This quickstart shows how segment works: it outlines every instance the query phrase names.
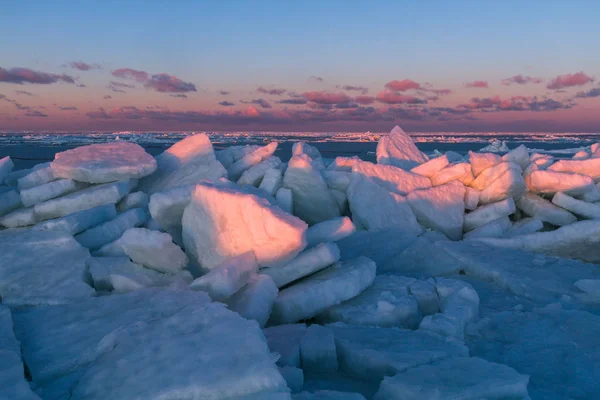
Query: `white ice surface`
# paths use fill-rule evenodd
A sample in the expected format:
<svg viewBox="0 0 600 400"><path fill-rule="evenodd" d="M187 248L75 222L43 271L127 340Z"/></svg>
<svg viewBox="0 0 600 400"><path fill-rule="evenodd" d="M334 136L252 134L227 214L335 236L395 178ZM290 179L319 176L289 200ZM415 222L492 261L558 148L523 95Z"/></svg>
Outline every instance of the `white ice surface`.
<svg viewBox="0 0 600 400"><path fill-rule="evenodd" d="M126 230L143 225L148 218L146 211L139 208L135 208L119 214L113 219L91 228L76 235L75 238L81 245L90 249L98 249L104 245L120 238Z"/></svg>
<svg viewBox="0 0 600 400"><path fill-rule="evenodd" d="M305 335L307 327L305 324L288 324L286 325L282 325L274 326L263 329L270 351L276 353L280 356L277 362L278 365L283 366L301 367L301 362L300 349L302 337Z"/></svg>
<svg viewBox="0 0 600 400"><path fill-rule="evenodd" d="M238 184L246 184L258 187L263 179L267 171L271 169L275 169L279 170L282 166L282 163L279 157L273 156L266 158L259 163L255 165L244 171L240 178L237 181Z"/></svg>
<svg viewBox="0 0 600 400"><path fill-rule="evenodd" d="M70 179L82 182L95 183L104 183L128 179L137 179L147 176L156 170L157 166L156 160L139 145L134 143L122 141L114 141L114 142L95 144L79 147L56 153L54 161L50 164L55 177Z"/></svg>
<svg viewBox="0 0 600 400"><path fill-rule="evenodd" d="M6 190L0 194L0 216L7 214L23 206L18 190Z"/></svg>
<svg viewBox="0 0 600 400"><path fill-rule="evenodd" d="M428 365L423 365L400 373L392 377L385 377L379 389L373 400L392 400L453 399L457 400L480 399L528 399L527 385L529 376L520 374L513 369L505 365L489 362L483 359L475 357L457 357L444 360Z"/></svg>
<svg viewBox="0 0 600 400"><path fill-rule="evenodd" d="M59 232L39 232L30 230L18 232L0 232L0 295L3 303L12 307L48 304L60 304L73 301L80 301L93 295L94 290L84 282L86 270L86 261L90 256L88 251L77 243L70 234Z"/></svg>
<svg viewBox="0 0 600 400"><path fill-rule="evenodd" d="M301 363L303 371L316 372L338 371L338 364L334 336L332 331L328 328L317 324L312 324L307 329L301 340L300 350L301 358Z"/></svg>
<svg viewBox="0 0 600 400"><path fill-rule="evenodd" d="M381 137L377 145L376 154L378 164L393 165L403 169L408 170L427 161L427 156L417 149L412 140L399 126L395 126L389 134Z"/></svg>
<svg viewBox="0 0 600 400"><path fill-rule="evenodd" d="M232 311L236 312L246 319L256 320L261 328L265 326L270 316L272 308L278 296L278 291L277 287L271 278L267 276L254 274L249 280L239 291L226 301L228 306Z"/></svg>
<svg viewBox="0 0 600 400"><path fill-rule="evenodd" d="M568 211L551 203L551 202L531 193L527 193L517 200L516 203L517 207L529 216L557 226L564 226L576 222L577 218Z"/></svg>
<svg viewBox="0 0 600 400"><path fill-rule="evenodd" d="M552 203L573 213L581 217L589 219L600 219L600 205L598 205L580 200L578 200L564 193L559 192L554 195L552 199Z"/></svg>
<svg viewBox="0 0 600 400"><path fill-rule="evenodd" d="M280 288L299 279L321 270L340 260L340 253L339 249L335 243L327 242L329 243L322 243L316 246L303 251L295 258L284 266L273 268L263 268L260 273L270 276L273 280L278 288Z"/></svg>
<svg viewBox="0 0 600 400"><path fill-rule="evenodd" d="M543 226L543 222L536 218L532 218L530 217L521 219L513 223L511 227L506 234L509 237L522 235L536 232L542 230Z"/></svg>
<svg viewBox="0 0 600 400"><path fill-rule="evenodd" d="M251 152L246 154L240 159L236 161L227 167L227 175L231 181L237 181L242 176L243 172L273 155L277 148L278 144L277 142L273 142L258 148Z"/></svg>
<svg viewBox="0 0 600 400"><path fill-rule="evenodd" d="M122 236L118 239L117 243L130 258L135 262L160 272L167 272L174 273L184 268L188 265L188 258L178 245L173 243L171 236L167 233L160 232L143 228L135 228L131 227L123 232ZM131 209L134 210L142 210L140 209Z"/></svg>
<svg viewBox="0 0 600 400"><path fill-rule="evenodd" d="M249 395L266 396L270 392L288 392L285 382L271 358L264 336L255 322L245 320L218 303L212 303L205 293L184 290L144 289L132 293L100 297L64 306L34 308L15 314L15 330L22 344L24 357L39 391L44 398L99 399L123 399L180 398L229 399Z"/></svg>
<svg viewBox="0 0 600 400"><path fill-rule="evenodd" d="M403 196L417 189L426 189L431 187L431 180L427 177L403 170L403 169L390 165L375 164L368 162L360 161L356 161L352 169L352 175L359 175L368 178L386 190L396 193Z"/></svg>
<svg viewBox="0 0 600 400"><path fill-rule="evenodd" d="M506 216L492 220L468 232L464 236L464 240L479 238L489 237L496 238L505 236L510 229L512 225L509 218Z"/></svg>
<svg viewBox="0 0 600 400"><path fill-rule="evenodd" d="M26 208L21 208L14 211L1 217L0 218L0 226L3 226L7 228L13 228L24 227L34 225L37 221L33 206Z"/></svg>
<svg viewBox="0 0 600 400"><path fill-rule="evenodd" d="M263 190L271 196L275 196L276 192L280 187L282 182L283 176L281 169L277 168L270 168L265 171L259 186L259 189Z"/></svg>
<svg viewBox="0 0 600 400"><path fill-rule="evenodd" d="M351 180L351 171L329 170L321 171L326 181L329 188L345 192L350 184Z"/></svg>
<svg viewBox="0 0 600 400"><path fill-rule="evenodd" d="M431 159L411 169L410 172L430 178L431 178L448 165L449 163L448 157L446 155L442 155Z"/></svg>
<svg viewBox="0 0 600 400"><path fill-rule="evenodd" d="M240 255L228 258L204 275L196 279L190 284L190 288L194 290L201 290L209 294L213 301L223 301L229 298L241 289L258 270L258 266L254 255L251 251Z"/></svg>
<svg viewBox="0 0 600 400"><path fill-rule="evenodd" d="M502 160L508 162L513 162L518 165L522 168L525 169L529 163L530 155L529 157L529 152L526 146L521 145L502 156Z"/></svg>
<svg viewBox="0 0 600 400"><path fill-rule="evenodd" d="M328 170L345 171L350 172L355 162L361 158L355 156L349 157L337 156L334 160L327 168Z"/></svg>
<svg viewBox="0 0 600 400"><path fill-rule="evenodd" d="M233 145L235 146L230 146L222 150L215 151L215 155L217 159L225 168L229 168L230 165L244 157L244 156L253 152L262 146L256 145Z"/></svg>
<svg viewBox="0 0 600 400"><path fill-rule="evenodd" d="M12 172L14 165L10 157L6 156L7 157L0 158L0 184L2 184L6 177Z"/></svg>
<svg viewBox="0 0 600 400"><path fill-rule="evenodd" d="M515 203L511 197L507 199L480 207L464 216L464 230L469 231L479 227L495 219L508 216L516 211Z"/></svg>
<svg viewBox="0 0 600 400"><path fill-rule="evenodd" d="M462 236L465 206L464 202L465 192L465 188L463 184L457 181L453 181L446 184L429 189L419 190L415 190L408 194L407 199L418 221L425 227L430 228L443 233L449 238L453 240L460 240Z"/></svg>
<svg viewBox="0 0 600 400"><path fill-rule="evenodd" d="M35 212L38 219L43 220L62 217L77 212L93 208L100 205L116 203L131 191L132 187L135 185L135 181L129 180L94 186L60 197L41 203L35 205Z"/></svg>
<svg viewBox="0 0 600 400"><path fill-rule="evenodd" d="M510 169L514 169L520 173L522 173L522 168L518 165L514 163L510 162L502 162L486 169L477 176L469 185L475 189L480 190L484 189Z"/></svg>
<svg viewBox="0 0 600 400"><path fill-rule="evenodd" d="M293 194L291 190L287 188L280 187L276 193L276 201L279 207L284 211L289 214L293 214L294 209L293 206Z"/></svg>
<svg viewBox="0 0 600 400"><path fill-rule="evenodd" d="M465 209L471 211L476 209L479 203L480 193L480 191L476 189L470 187L466 187L465 195L464 199Z"/></svg>
<svg viewBox="0 0 600 400"><path fill-rule="evenodd" d="M19 190L21 190L41 185L52 181L58 178L54 173L49 163L42 163L44 164L39 164L30 170L28 170L27 174L17 179L17 186Z"/></svg>
<svg viewBox="0 0 600 400"><path fill-rule="evenodd" d="M354 259L339 263L308 277L292 286L280 291L272 313L270 321L274 324L291 323L310 318L330 307L339 304L356 296L370 286L375 278L376 266L374 262L364 256Z"/></svg>
<svg viewBox="0 0 600 400"><path fill-rule="evenodd" d="M239 255L252 250L260 267L281 266L288 262L306 247L305 233L307 226L303 221L284 212L278 207L272 206L263 198L231 188L204 184L197 185L190 204L186 207L183 217L183 240L186 251L191 260L205 271L212 269L229 257Z"/></svg>
<svg viewBox="0 0 600 400"><path fill-rule="evenodd" d="M307 243L307 247L312 247L320 243L337 241L349 236L354 233L356 229L351 219L347 217L341 217L319 223L309 227L306 233Z"/></svg>
<svg viewBox="0 0 600 400"><path fill-rule="evenodd" d="M119 212L123 212L133 208L147 208L149 201L149 197L146 193L139 191L128 194L117 204L117 209Z"/></svg>
<svg viewBox="0 0 600 400"><path fill-rule="evenodd" d="M215 180L226 176L226 170L217 160L210 140L206 134L198 134L186 138L176 143L168 149L156 157L157 169L153 174L139 181L138 189L150 195L158 191L163 191L175 187L192 184L196 184L204 180Z"/></svg>
<svg viewBox="0 0 600 400"><path fill-rule="evenodd" d="M114 204L106 204L89 209L77 212L60 218L47 220L39 223L34 226L32 229L46 231L63 231L74 235L112 219L117 216Z"/></svg>
<svg viewBox="0 0 600 400"><path fill-rule="evenodd" d="M335 218L340 216L340 210L335 199L330 192L326 182L322 175L321 171L313 166L312 161L308 156L303 154L293 156L284 175L282 186L291 190L293 194L293 213L310 225Z"/></svg>
<svg viewBox="0 0 600 400"><path fill-rule="evenodd" d="M457 180L467 186L471 184L474 179L470 164L463 162L450 165L445 168L441 170L431 178L432 186L439 186L445 184L454 180Z"/></svg>
<svg viewBox="0 0 600 400"><path fill-rule="evenodd" d="M548 167L549 171L563 172L580 174L590 176L594 181L598 182L600 179L600 158L591 158L586 160L560 160Z"/></svg>
<svg viewBox="0 0 600 400"><path fill-rule="evenodd" d="M87 184L81 183L68 179L59 179L42 185L20 190L20 194L23 205L27 207L79 190L87 187Z"/></svg>
<svg viewBox="0 0 600 400"><path fill-rule="evenodd" d="M527 185L521 174L516 169L509 169L480 192L479 204L488 204L508 198L520 198L527 190Z"/></svg>
<svg viewBox="0 0 600 400"><path fill-rule="evenodd" d="M502 162L502 158L498 155L493 153L482 153L470 151L468 152L469 160L470 165L471 163L472 172L475 177L479 176L484 170L498 164Z"/></svg>
<svg viewBox="0 0 600 400"><path fill-rule="evenodd" d="M534 193L551 194L562 192L575 196L581 195L594 189L594 181L588 176L578 174L539 170L525 174L525 181L530 191Z"/></svg>
<svg viewBox="0 0 600 400"><path fill-rule="evenodd" d="M421 319L418 303L414 296L409 294L408 287L415 279L401 276L389 275L375 277L374 284L357 296L336 306L331 307L317 316L318 321L323 323L342 322L352 325L359 325L389 327L395 326L410 329L416 329Z"/></svg>

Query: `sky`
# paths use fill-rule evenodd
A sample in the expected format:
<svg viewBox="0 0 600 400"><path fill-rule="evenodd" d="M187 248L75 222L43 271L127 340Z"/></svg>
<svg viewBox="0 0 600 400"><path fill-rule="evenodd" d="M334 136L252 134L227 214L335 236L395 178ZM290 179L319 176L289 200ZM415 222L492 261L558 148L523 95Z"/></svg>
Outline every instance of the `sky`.
<svg viewBox="0 0 600 400"><path fill-rule="evenodd" d="M204 1L22 0L3 3L0 23L0 131L243 131L384 132L397 124L412 132L600 132L600 54L598 50L600 1L484 1L466 0L388 1L238 0Z"/></svg>

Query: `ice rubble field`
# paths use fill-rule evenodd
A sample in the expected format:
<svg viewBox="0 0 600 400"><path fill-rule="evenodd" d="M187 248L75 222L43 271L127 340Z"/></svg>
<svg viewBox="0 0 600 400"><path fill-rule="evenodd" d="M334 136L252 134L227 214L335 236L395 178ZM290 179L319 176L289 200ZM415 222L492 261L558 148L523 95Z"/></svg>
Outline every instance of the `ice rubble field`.
<svg viewBox="0 0 600 400"><path fill-rule="evenodd" d="M118 141L80 147L57 154L52 162L15 172L8 156L0 160L0 399L400 399L600 399L600 258L600 145L594 145L566 160L529 152L523 145L503 155L473 151L464 157L451 151L431 159L417 149L410 138L398 126L377 143L377 164L349 158L324 159L316 148L298 141L288 164L273 155L278 144L233 146L216 153L205 133L186 138L154 158L136 144Z"/></svg>

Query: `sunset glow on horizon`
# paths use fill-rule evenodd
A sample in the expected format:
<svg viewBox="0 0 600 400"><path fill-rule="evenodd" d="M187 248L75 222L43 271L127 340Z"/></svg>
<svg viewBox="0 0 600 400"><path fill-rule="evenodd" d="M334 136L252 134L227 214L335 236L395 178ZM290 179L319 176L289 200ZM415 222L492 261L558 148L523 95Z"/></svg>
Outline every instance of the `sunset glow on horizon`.
<svg viewBox="0 0 600 400"><path fill-rule="evenodd" d="M0 47L0 131L166 131L199 130L228 131L387 131L397 123L409 131L600 132L600 55L594 50L600 29L596 17L600 4L581 1L544 3L508 1L484 3L466 0L453 2L327 1L284 2L270 1L205 2L102 2L101 6L90 3L23 1L5 5L0 19L0 35L6 39Z"/></svg>

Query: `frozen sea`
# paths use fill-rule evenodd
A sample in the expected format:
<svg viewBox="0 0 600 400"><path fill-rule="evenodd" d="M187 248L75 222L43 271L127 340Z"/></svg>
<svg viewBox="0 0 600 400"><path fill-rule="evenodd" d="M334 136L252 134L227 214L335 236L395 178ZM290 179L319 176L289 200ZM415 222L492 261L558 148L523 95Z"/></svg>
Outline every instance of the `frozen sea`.
<svg viewBox="0 0 600 400"><path fill-rule="evenodd" d="M25 133L5 132L0 134L0 157L11 156L17 169L26 168L42 162L51 161L56 153L67 149L89 144L120 140L138 143L153 155L159 154L174 143L195 132L91 132L69 133ZM509 150L523 144L534 152L549 153L558 158L571 156L581 148L600 141L600 133L441 133L410 133L419 149L426 153L453 151L464 154L471 150L476 151L488 146L486 152L492 149L501 150L499 145L504 141ZM291 147L295 141L303 140L317 147L325 157L333 158L337 156L358 156L364 160L374 161L378 138L385 133L321 132L207 132L216 150L233 145L260 144L273 141L281 142L276 154L286 162L291 153Z"/></svg>

